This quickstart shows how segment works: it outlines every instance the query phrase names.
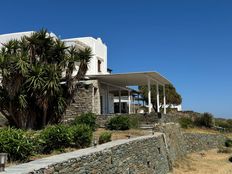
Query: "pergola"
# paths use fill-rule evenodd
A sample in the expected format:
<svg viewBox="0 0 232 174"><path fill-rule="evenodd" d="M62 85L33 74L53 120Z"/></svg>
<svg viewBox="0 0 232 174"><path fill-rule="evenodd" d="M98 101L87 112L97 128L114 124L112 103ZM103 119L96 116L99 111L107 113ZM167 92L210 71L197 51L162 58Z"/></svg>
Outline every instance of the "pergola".
<svg viewBox="0 0 232 174"><path fill-rule="evenodd" d="M164 109L164 113L166 114L166 100L165 89L165 85L171 84L171 82L164 77L159 74L160 73L154 72L136 72L134 73L130 73L114 74L94 75L88 75L89 79L95 79L100 81L108 85L119 89L119 104L121 101L121 89L124 90L128 90L128 96L130 96L130 94L131 90L127 87L130 86L142 86L147 85L148 87L148 108L150 114L152 108L151 99L151 85L156 85L157 101L157 112L160 112L159 105L160 107L159 96L159 92L158 87L159 85L163 86L163 97L164 95L163 101L164 101L163 105ZM130 112L130 97L128 97L129 103L129 114Z"/></svg>

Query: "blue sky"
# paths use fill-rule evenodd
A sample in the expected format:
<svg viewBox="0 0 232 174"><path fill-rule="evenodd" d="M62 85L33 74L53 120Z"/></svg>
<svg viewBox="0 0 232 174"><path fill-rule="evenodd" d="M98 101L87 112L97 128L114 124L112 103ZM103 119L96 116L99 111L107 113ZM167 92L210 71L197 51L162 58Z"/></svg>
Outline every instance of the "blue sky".
<svg viewBox="0 0 232 174"><path fill-rule="evenodd" d="M112 68L114 73L119 72L157 71L168 78L175 86L183 98L183 108L186 110L192 110L200 112L210 112L219 117L223 117L232 118L231 100L232 96L232 26L232 1L228 0L146 0L91 0L87 1L83 0L19 0L9 0L1 2L0 29L0 34L22 31L38 30L43 27L64 38L88 36L101 37L108 47L108 66Z"/></svg>

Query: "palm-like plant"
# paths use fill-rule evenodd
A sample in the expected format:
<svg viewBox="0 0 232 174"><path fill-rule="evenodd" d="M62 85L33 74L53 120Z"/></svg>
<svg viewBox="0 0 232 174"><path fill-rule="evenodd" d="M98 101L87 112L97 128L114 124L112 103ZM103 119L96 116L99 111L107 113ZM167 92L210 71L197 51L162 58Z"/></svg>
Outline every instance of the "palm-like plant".
<svg viewBox="0 0 232 174"><path fill-rule="evenodd" d="M29 37L24 37L20 40L11 40L2 47L0 51L0 75L2 79L0 89L0 111L8 120L11 125L20 128L24 128L39 129L43 127L47 124L58 123L61 119L67 107L73 99L75 92L77 92L77 84L82 79L83 79L88 69L88 64L92 56L90 47L82 50L75 47L66 47L64 43L58 39L51 37L46 30L42 30L34 33ZM77 64L80 66L75 76L73 75Z"/></svg>

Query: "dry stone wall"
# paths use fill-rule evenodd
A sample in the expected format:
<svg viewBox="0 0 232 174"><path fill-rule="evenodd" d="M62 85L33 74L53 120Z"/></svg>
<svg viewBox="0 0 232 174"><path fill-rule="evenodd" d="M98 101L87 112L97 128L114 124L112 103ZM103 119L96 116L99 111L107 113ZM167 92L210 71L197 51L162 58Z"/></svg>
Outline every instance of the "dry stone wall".
<svg viewBox="0 0 232 174"><path fill-rule="evenodd" d="M155 135L147 136L136 138L124 140L120 140L100 145L95 148L94 147L73 152L54 156L34 161L13 167L7 168L5 174L49 174L93 174L128 174L149 173L166 174L170 170L169 166L168 157L165 144L162 133L156 133Z"/></svg>
<svg viewBox="0 0 232 174"><path fill-rule="evenodd" d="M122 140L118 140L94 147L89 148L53 156L23 164L7 168L3 174L129 174L152 173L165 174L172 170L172 165L175 160L182 157L188 153L211 149L224 145L226 139L223 135L217 134L184 133L182 133L179 124L173 123L160 123L155 125L154 129L155 133L152 135Z"/></svg>
<svg viewBox="0 0 232 174"><path fill-rule="evenodd" d="M155 124L154 129L157 132L161 132L165 134L165 136L169 152L169 155L171 162L175 161L175 160L184 156L189 153L202 151L203 150L207 150L220 147L225 145L225 142L227 138L223 135L221 134L216 134L196 133L186 133L182 132L179 124L175 123L161 123L159 124Z"/></svg>
<svg viewBox="0 0 232 174"><path fill-rule="evenodd" d="M186 153L198 152L198 151L211 149L220 147L225 145L226 137L220 134L214 134L196 133L185 133L183 134L185 142L185 149Z"/></svg>
<svg viewBox="0 0 232 174"><path fill-rule="evenodd" d="M177 159L183 157L185 154L186 156L186 150L185 145L186 143L180 128L179 124L175 123L163 123L159 124L155 124L154 129L154 131L159 132L160 132L164 133L167 145L169 151L169 155L171 162L173 162Z"/></svg>
<svg viewBox="0 0 232 174"><path fill-rule="evenodd" d="M168 123L173 122L178 123L179 121L179 116L175 115L171 115L159 113L160 114L155 113L152 113L148 114L130 114L130 117L137 117L138 120L140 125L148 124L161 123ZM111 115L98 115L97 118L97 124L101 127L105 127L106 123L113 117L117 115L114 114L109 114ZM125 115L127 114L123 114L121 115Z"/></svg>

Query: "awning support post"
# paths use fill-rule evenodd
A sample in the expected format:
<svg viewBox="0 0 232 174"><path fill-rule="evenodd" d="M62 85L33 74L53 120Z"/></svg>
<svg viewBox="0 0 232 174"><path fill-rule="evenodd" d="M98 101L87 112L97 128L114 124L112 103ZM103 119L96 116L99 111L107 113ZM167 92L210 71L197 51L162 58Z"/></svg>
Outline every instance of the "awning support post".
<svg viewBox="0 0 232 174"><path fill-rule="evenodd" d="M159 103L159 86L158 82L156 82L156 86L157 100L157 112L159 113L160 112Z"/></svg>
<svg viewBox="0 0 232 174"><path fill-rule="evenodd" d="M132 93L133 105L133 113L135 113L135 95L134 97Z"/></svg>
<svg viewBox="0 0 232 174"><path fill-rule="evenodd" d="M121 88L119 91L119 112L121 115Z"/></svg>
<svg viewBox="0 0 232 174"><path fill-rule="evenodd" d="M109 86L107 84L107 104L106 107L107 105L106 111L107 109L107 114L109 114Z"/></svg>
<svg viewBox="0 0 232 174"><path fill-rule="evenodd" d="M148 112L151 113L151 89L150 80L148 77Z"/></svg>
<svg viewBox="0 0 232 174"><path fill-rule="evenodd" d="M95 113L95 92L94 94L95 89L93 85L92 88L92 113Z"/></svg>
<svg viewBox="0 0 232 174"><path fill-rule="evenodd" d="M166 114L166 96L165 85L163 85L163 102L164 114Z"/></svg>
<svg viewBox="0 0 232 174"><path fill-rule="evenodd" d="M130 115L131 111L131 102L130 91L128 91L128 108L129 108L128 112Z"/></svg>

